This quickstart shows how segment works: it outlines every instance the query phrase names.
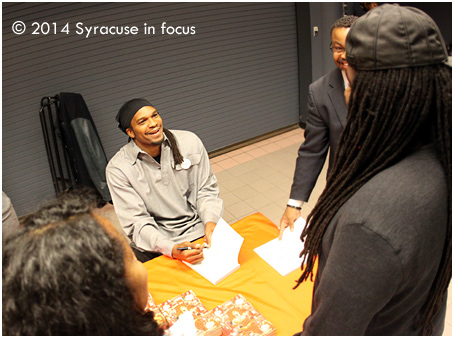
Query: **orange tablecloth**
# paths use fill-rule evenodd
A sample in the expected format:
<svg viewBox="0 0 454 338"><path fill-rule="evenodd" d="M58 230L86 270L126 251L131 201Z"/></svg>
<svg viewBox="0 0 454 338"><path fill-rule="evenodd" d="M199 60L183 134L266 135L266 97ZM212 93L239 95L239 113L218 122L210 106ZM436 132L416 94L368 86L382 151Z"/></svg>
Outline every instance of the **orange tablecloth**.
<svg viewBox="0 0 454 338"><path fill-rule="evenodd" d="M277 237L279 233L278 227L260 213L257 213L246 217L231 225L244 239L239 258L240 268L220 282L214 285L180 261L162 256L145 263L148 273L148 288L156 303L159 304L189 290L193 291L205 307L210 310L239 294L243 295L258 311L276 327L278 336L289 336L302 330L302 323L310 313L312 296L313 283L309 281L302 283L296 290L292 289L301 273L299 268L284 278L253 251L257 247Z"/></svg>

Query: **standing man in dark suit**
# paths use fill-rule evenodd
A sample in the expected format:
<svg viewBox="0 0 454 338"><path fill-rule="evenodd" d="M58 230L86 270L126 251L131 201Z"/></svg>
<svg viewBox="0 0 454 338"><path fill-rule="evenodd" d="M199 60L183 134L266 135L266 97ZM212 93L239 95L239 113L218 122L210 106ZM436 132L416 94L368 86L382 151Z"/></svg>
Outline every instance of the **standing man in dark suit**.
<svg viewBox="0 0 454 338"><path fill-rule="evenodd" d="M345 50L346 37L352 24L357 18L356 16L345 16L335 21L331 28L331 49L333 53L333 58L337 68L314 82L309 86L308 107L308 117L305 132L305 141L299 148L293 182L291 189L290 198L280 223L281 237L285 228L289 226L292 231L294 222L301 214L300 210L303 204L308 201L324 163L329 149L330 149L328 174L332 166L339 139L345 125L347 112L344 94L349 85L346 75L347 64Z"/></svg>

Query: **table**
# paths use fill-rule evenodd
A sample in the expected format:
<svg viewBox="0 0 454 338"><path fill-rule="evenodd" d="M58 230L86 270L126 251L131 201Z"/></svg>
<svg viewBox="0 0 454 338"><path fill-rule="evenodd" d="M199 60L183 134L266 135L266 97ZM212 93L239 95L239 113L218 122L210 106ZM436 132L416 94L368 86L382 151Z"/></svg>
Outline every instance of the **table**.
<svg viewBox="0 0 454 338"><path fill-rule="evenodd" d="M165 256L161 256L145 263L144 264L148 271L148 288L156 303L159 304L189 290L193 291L208 311L241 293L266 319L268 319L276 328L276 335L283 336L292 335L302 330L302 325L305 319L310 313L311 307L313 283L308 280L294 290L295 282L301 274L302 270L298 269L283 277L253 251L257 247L277 237L279 233L277 226L259 212L246 217L231 225L244 239L239 258L240 268L225 279L214 285L180 261Z"/></svg>

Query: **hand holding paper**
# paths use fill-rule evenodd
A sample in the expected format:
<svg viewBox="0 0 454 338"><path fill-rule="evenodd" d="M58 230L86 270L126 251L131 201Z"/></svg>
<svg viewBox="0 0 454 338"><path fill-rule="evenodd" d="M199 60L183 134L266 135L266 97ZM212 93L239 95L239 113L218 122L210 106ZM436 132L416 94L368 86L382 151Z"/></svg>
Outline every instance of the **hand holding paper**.
<svg viewBox="0 0 454 338"><path fill-rule="evenodd" d="M208 249L211 245L211 241L212 235L216 226L216 223L212 222L207 222L205 225L205 239Z"/></svg>
<svg viewBox="0 0 454 338"><path fill-rule="evenodd" d="M283 276L284 276L301 266L303 259L298 257L304 247L304 243L301 241L300 237L305 225L305 220L299 217L294 223L294 230L292 233L288 227L283 231L282 240L276 238L261 246L253 250L278 272Z"/></svg>
<svg viewBox="0 0 454 338"><path fill-rule="evenodd" d="M211 247L203 249L203 260L196 264L192 264L182 261L187 265L214 284L218 283L220 281L238 269L240 266L238 262L238 257L244 238L239 235L232 227L221 218L214 229L211 239Z"/></svg>
<svg viewBox="0 0 454 338"><path fill-rule="evenodd" d="M294 222L301 216L301 212L299 209L288 206L287 206L283 215L281 219L280 225L280 229L279 240L281 240L284 232L286 229L290 228L290 231L294 232Z"/></svg>

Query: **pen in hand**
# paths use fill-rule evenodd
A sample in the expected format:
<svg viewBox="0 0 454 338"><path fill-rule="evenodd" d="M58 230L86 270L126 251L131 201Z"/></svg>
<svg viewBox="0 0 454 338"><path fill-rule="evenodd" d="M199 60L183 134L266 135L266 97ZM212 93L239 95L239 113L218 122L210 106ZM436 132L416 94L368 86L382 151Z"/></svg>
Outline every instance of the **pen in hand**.
<svg viewBox="0 0 454 338"><path fill-rule="evenodd" d="M195 249L197 248L187 247L179 247L176 249L182 251ZM207 246L208 245L204 244L203 248L206 248Z"/></svg>

